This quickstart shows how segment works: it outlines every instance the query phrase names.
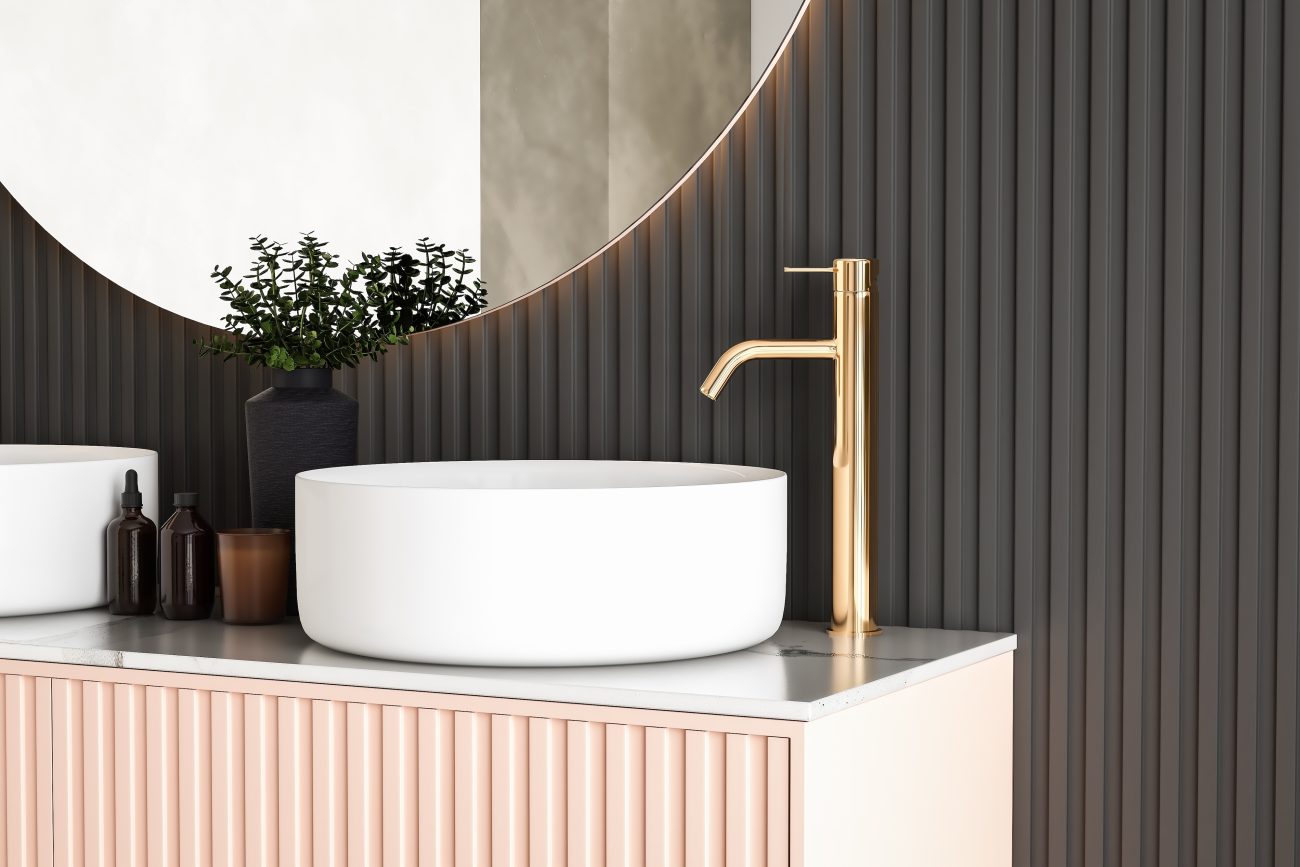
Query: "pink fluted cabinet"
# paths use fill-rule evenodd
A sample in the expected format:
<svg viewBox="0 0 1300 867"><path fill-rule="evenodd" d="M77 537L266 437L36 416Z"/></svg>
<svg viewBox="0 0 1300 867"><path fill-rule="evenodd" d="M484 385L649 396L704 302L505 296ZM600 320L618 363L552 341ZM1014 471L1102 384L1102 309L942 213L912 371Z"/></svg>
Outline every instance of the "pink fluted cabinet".
<svg viewBox="0 0 1300 867"><path fill-rule="evenodd" d="M661 867L806 867L847 864L1010 864L1011 657L1008 651L811 720L767 719L10 660L3 660L0 849L11 867L55 865L392 865L396 867Z"/></svg>

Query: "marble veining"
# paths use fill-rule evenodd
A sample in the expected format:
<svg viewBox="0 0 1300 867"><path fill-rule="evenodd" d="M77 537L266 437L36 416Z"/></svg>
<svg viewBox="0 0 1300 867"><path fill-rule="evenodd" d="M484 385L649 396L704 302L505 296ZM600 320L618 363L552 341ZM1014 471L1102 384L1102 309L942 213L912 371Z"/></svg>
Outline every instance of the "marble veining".
<svg viewBox="0 0 1300 867"><path fill-rule="evenodd" d="M333 651L309 640L295 621L269 627L233 627L214 620L185 622L113 616L100 608L70 613L0 619L0 658L185 673L355 686L805 721L812 720L1012 650L1017 642L1014 634L894 627L860 645L863 652L839 652L819 624L787 620L772 638L746 650L711 657L663 663L579 668L494 668L424 665L367 658Z"/></svg>

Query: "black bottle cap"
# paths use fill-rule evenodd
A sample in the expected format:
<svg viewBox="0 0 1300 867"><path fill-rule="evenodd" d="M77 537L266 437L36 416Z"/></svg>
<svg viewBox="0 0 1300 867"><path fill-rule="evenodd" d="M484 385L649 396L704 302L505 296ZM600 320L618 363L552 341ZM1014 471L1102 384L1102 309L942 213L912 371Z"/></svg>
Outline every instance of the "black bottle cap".
<svg viewBox="0 0 1300 867"><path fill-rule="evenodd" d="M193 492L174 493L173 504L174 507L193 507L197 506L198 500L198 494Z"/></svg>
<svg viewBox="0 0 1300 867"><path fill-rule="evenodd" d="M143 503L142 494L138 487L138 475L136 470L126 470L125 479L125 489L121 495L121 506L125 508L142 508Z"/></svg>

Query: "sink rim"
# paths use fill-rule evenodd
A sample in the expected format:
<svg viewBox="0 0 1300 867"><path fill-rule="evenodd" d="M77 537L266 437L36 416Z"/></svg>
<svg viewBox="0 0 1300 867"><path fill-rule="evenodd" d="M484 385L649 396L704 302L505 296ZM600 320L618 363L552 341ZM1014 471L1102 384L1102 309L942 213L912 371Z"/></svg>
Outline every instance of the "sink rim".
<svg viewBox="0 0 1300 867"><path fill-rule="evenodd" d="M82 464L135 459L158 455L156 451L142 448L71 444L37 444L11 443L0 445L0 471L9 468L21 467ZM24 452L51 455L53 459L29 459L9 460L8 456L17 454L21 457Z"/></svg>
<svg viewBox="0 0 1300 867"><path fill-rule="evenodd" d="M590 494L603 492L720 487L770 482L787 477L783 471L763 467L697 462L629 460L524 459L520 460L423 461L331 467L298 473L297 479L301 482L398 491L404 490L449 493L506 493L513 494L579 492ZM578 470L586 478L560 479L561 484L548 484L541 474L547 470L559 473L566 469ZM539 473L533 484L519 484L517 475L531 470ZM476 482L468 480L471 475L480 476Z"/></svg>

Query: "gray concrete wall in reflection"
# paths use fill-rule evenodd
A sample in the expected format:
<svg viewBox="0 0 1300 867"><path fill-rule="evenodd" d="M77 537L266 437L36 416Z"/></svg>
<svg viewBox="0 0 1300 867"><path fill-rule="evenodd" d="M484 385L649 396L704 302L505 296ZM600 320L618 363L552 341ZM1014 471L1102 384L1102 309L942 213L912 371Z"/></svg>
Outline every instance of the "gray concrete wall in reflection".
<svg viewBox="0 0 1300 867"><path fill-rule="evenodd" d="M572 266L608 239L607 189L609 67L605 47L609 42L608 0L482 0L480 11L482 267L492 305L514 298Z"/></svg>
<svg viewBox="0 0 1300 867"><path fill-rule="evenodd" d="M525 293L578 263L637 218L692 166L745 99L750 87L750 0L529 0L481 0L481 119L482 270L493 306Z"/></svg>
<svg viewBox="0 0 1300 867"><path fill-rule="evenodd" d="M750 0L656 0L609 0L610 36L609 235L616 234L640 216L698 160L748 95L750 88Z"/></svg>

